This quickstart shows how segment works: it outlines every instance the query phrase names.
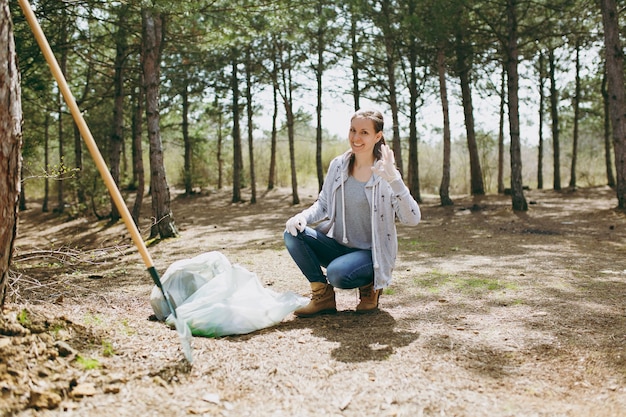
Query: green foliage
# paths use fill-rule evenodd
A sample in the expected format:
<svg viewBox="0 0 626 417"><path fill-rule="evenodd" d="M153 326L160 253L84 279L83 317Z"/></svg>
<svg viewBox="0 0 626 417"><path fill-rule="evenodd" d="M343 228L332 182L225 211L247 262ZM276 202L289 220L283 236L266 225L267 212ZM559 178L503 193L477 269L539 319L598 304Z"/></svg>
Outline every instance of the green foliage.
<svg viewBox="0 0 626 417"><path fill-rule="evenodd" d="M393 295L397 292L395 288L391 287L387 287L383 289L383 294L388 295Z"/></svg>
<svg viewBox="0 0 626 417"><path fill-rule="evenodd" d="M77 364L84 370L93 370L101 368L101 364L98 359L84 357L80 355L77 355L76 360Z"/></svg>
<svg viewBox="0 0 626 417"><path fill-rule="evenodd" d="M31 324L30 314L28 310L24 309L21 309L17 315L17 320L22 326L27 327Z"/></svg>
<svg viewBox="0 0 626 417"><path fill-rule="evenodd" d="M315 129L304 122L297 122L296 127L295 155L299 185L304 187L317 186L316 177L315 152ZM199 187L213 189L217 182L216 137L213 135L205 139L194 141L193 180ZM181 187L184 179L182 150L180 148L180 138L170 135L173 131L167 130L164 135L164 146L169 150L165 152L165 162L169 180L172 185ZM290 175L290 158L285 126L278 131L276 161L277 167L276 186L289 188L291 179ZM269 167L270 132L264 131L255 140L255 160L257 179L257 183L261 185L267 184L269 171L265 168ZM346 151L349 147L347 140L337 138L325 132L326 139L323 144L322 155L323 164L326 168L333 157ZM230 157L223 159L223 173L227 178L232 172L232 138L224 132L222 153ZM249 174L249 164L248 149L246 145L243 150L244 158L244 177Z"/></svg>
<svg viewBox="0 0 626 417"><path fill-rule="evenodd" d="M274 112L271 93L273 79L277 82L279 123L285 121L285 99L292 98L299 121L296 127L295 152L298 185L317 186L313 110L316 73L324 73L323 92L352 102L351 66L358 65L360 94L384 109L389 99L389 81L384 62L388 54L395 53L402 151L406 159L408 144L408 54L417 53L420 70L419 103L438 103L438 84L432 68L436 49L445 47L450 81L455 78L453 42L459 28L464 29L475 70L472 75L477 102L499 93L491 75L498 72L502 61L501 43L506 27L502 2L433 1L363 2L334 3L326 0L313 2L200 1L178 3L159 0L135 0L119 3L35 2L37 14L56 56L67 60L67 79L103 155L108 160L113 114L113 66L116 54L115 34L125 34L127 47L124 64L124 154L122 188L133 183L130 145L133 105L130 94L139 90L141 23L141 8L151 8L166 15L165 48L162 53L160 100L161 131L168 183L179 188L187 177L196 188L212 189L218 185L217 137L222 136L221 160L224 186L230 185L232 174L232 63L242 62L244 49L250 47L254 123L264 124L254 127L256 177L259 187L268 181L270 139L266 119ZM93 201L96 212L104 216L110 207L110 200L87 152L83 152L82 169L76 172L73 125L65 107L59 104L57 87L21 13L12 10L18 55L21 63L24 118L24 151L28 197L42 197L45 176L49 177L52 195L58 183L51 179L64 176L70 216L86 212ZM541 2L528 9L529 2L521 1L520 44L526 63L533 60L537 50L555 44L568 56L575 41L587 49L597 48L598 21L596 7L586 2ZM581 120L581 137L578 164L579 185L604 184L602 111L598 75L583 79L585 111ZM420 187L427 193L438 194L442 169L441 132L426 130L432 121L418 112L418 127ZM477 127L477 138L486 192L497 191L497 123ZM453 138L451 193L469 193L469 165L465 138ZM278 135L276 186L288 187L292 184L286 128L281 126ZM189 98L189 132L193 156L191 173L183 171L182 94ZM568 132L572 130L567 98L574 86L565 83L559 92L563 100L562 137L565 169L571 160ZM536 143L523 144L523 184L533 186L536 178ZM327 165L331 158L347 149L346 140L323 133L323 165ZM245 184L250 173L245 122L241 122ZM544 183L551 183L551 153L546 145ZM276 69L294 77L289 90L284 79L271 77ZM588 74L600 74L601 60L588 62ZM497 121L496 107L475 116ZM355 18L355 51L351 50L350 19ZM536 91L527 90L528 106L537 107ZM532 65L526 65L521 78L536 79ZM144 140L144 167L149 185L148 147ZM504 165L505 184L509 182L508 142ZM63 129L64 156L59 155L59 128ZM50 159L48 167L42 162L47 138ZM450 85L452 103L459 102L453 81ZM243 92L243 64L239 64L239 88ZM246 104L242 95L238 105L243 120ZM571 61L562 61L562 74L571 66ZM321 52L323 67L316 67ZM353 52L360 61L350 62ZM117 18L127 12L125 21Z"/></svg>
<svg viewBox="0 0 626 417"><path fill-rule="evenodd" d="M102 355L105 357L111 357L115 355L116 353L113 344L109 341L103 340L102 343Z"/></svg>
<svg viewBox="0 0 626 417"><path fill-rule="evenodd" d="M54 325L53 326L50 330L52 334L56 337L62 330L65 330L65 326L64 325L59 323Z"/></svg>

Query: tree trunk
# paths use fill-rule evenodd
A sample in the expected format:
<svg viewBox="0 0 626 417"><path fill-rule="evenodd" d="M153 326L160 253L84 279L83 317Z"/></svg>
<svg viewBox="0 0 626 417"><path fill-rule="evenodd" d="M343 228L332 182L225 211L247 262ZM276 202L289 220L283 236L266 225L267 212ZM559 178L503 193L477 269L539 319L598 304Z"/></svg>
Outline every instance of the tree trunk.
<svg viewBox="0 0 626 417"><path fill-rule="evenodd" d="M236 56L238 54L233 50L231 84L233 105L232 103L233 125L232 133L233 137L233 174L232 203L238 203L242 201L241 195L243 162L242 150L239 115L239 106L238 102L239 98L239 88Z"/></svg>
<svg viewBox="0 0 626 417"><path fill-rule="evenodd" d="M404 173L399 124L399 112L398 95L396 81L397 55L396 39L392 22L390 20L393 13L393 6L389 0L384 0L380 2L381 12L378 16L383 20L380 27L382 28L385 51L385 59L384 63L387 77L388 101L391 111L393 139L392 140L392 146L394 153L397 168L402 175Z"/></svg>
<svg viewBox="0 0 626 417"><path fill-rule="evenodd" d="M65 157L64 135L63 98L60 91L57 94L58 111L59 117L58 122L59 153L58 178L56 182L57 188L57 206L55 209L56 212L61 213L65 212L65 180L64 180L66 164ZM59 68L67 80L67 61L68 45L67 36L69 21L66 8L62 7L60 11L62 15L59 33L59 38L57 50L60 54L59 61Z"/></svg>
<svg viewBox="0 0 626 417"><path fill-rule="evenodd" d="M223 117L219 102L218 96L216 94L214 104L218 119L217 124L217 146L216 155L218 171L218 180L217 189L220 190L223 186L223 177L224 163L222 154L223 142Z"/></svg>
<svg viewBox="0 0 626 417"><path fill-rule="evenodd" d="M114 64L114 74L113 83L114 87L113 108L113 124L110 139L110 154L109 169L112 177L119 189L120 181L120 161L123 143L123 133L124 115L123 111L124 103L124 66L126 55L127 43L126 36L126 14L127 6L123 6L118 12L118 30L115 37L116 53ZM113 222L118 221L121 217L120 212L111 198L111 208L110 217Z"/></svg>
<svg viewBox="0 0 626 417"><path fill-rule="evenodd" d="M360 66L359 59L359 51L357 39L357 30L358 18L354 10L355 9L354 2L350 2L350 37L352 61L351 69L352 73L352 92L354 103L354 109L355 111L360 109L360 98L359 75L359 70Z"/></svg>
<svg viewBox="0 0 626 417"><path fill-rule="evenodd" d="M613 166L611 154L611 134L610 121L609 100L607 86L606 65L604 65L601 89L603 100L603 109L604 115L603 115L604 149L607 180L607 185L613 188L616 186L615 182L615 178L613 174Z"/></svg>
<svg viewBox="0 0 626 417"><path fill-rule="evenodd" d="M150 165L151 175L150 186L152 198L152 215L155 222L151 228L150 239L158 236L162 239L179 236L170 207L170 193L166 178L159 124L160 120L159 109L160 63L163 34L163 18L160 13L149 9L142 9L142 16L142 64L146 96L146 117L150 150Z"/></svg>
<svg viewBox="0 0 626 417"><path fill-rule="evenodd" d="M59 90L57 95L58 111L58 136L59 146L58 150L59 156L57 188L57 206L55 209L56 212L63 213L65 209L64 186L65 157L64 144L64 126L63 107L64 109L63 99L60 91ZM60 29L59 47L60 51L59 66L62 73L67 80L67 52L68 48L67 35L67 24L62 24ZM61 12L63 15L62 21L67 22L66 10L63 7Z"/></svg>
<svg viewBox="0 0 626 417"><path fill-rule="evenodd" d="M254 121L254 112L252 90L252 58L249 46L246 50L246 91L247 125L248 140L249 162L250 167L249 169L251 193L250 204L256 204L256 178L254 158L254 144L253 139Z"/></svg>
<svg viewBox="0 0 626 417"><path fill-rule="evenodd" d="M184 178L185 194L190 196L193 192L193 170L192 166L193 154L193 149L189 132L189 102L188 79L185 79L183 87L181 91L182 97L182 127L181 125L184 148Z"/></svg>
<svg viewBox="0 0 626 417"><path fill-rule="evenodd" d="M9 276L9 270L13 253L14 243L17 233L20 191L20 184L22 133L21 128L22 118L20 80L17 63L11 16L7 0L0 0L0 43L5 46L0 49L0 104L0 241L2 245L0 249L0 315L4 306L6 295L6 286Z"/></svg>
<svg viewBox="0 0 626 417"><path fill-rule="evenodd" d="M499 119L498 144L498 175L497 186L498 194L502 194L505 192L504 179L504 125L505 117L506 95L506 65L503 64L501 76L500 96Z"/></svg>
<svg viewBox="0 0 626 417"><path fill-rule="evenodd" d="M64 189L64 163L65 165L63 130L64 125L63 108L63 100L60 91L57 93L58 117L57 123L58 129L58 148L59 162L56 174L57 178L56 184L57 186L57 207L53 210L54 212L63 213L65 208ZM61 57L60 64L61 66L64 60ZM66 71L62 70L63 74Z"/></svg>
<svg viewBox="0 0 626 417"><path fill-rule="evenodd" d="M26 193L25 184L21 182L21 191L19 197L19 210L20 212L28 210L27 209L27 204ZM20 170L20 178L25 178L25 169L23 164L22 163Z"/></svg>
<svg viewBox="0 0 626 417"><path fill-rule="evenodd" d="M614 152L616 171L616 190L619 209L626 209L626 93L624 83L624 54L619 36L620 30L616 0L600 0L604 30L605 46L609 99L609 109L612 125Z"/></svg>
<svg viewBox="0 0 626 417"><path fill-rule="evenodd" d="M474 124L473 107L471 95L471 82L469 78L469 72L464 71L461 75L461 79L462 99L464 111L468 150L470 162L470 169L471 191L471 195L485 195L482 173Z"/></svg>
<svg viewBox="0 0 626 417"><path fill-rule="evenodd" d="M393 138L392 139L392 147L394 152L397 169L403 174L403 164L399 125L399 108L397 96L396 77L396 65L394 60L393 45L387 45L387 54L386 65L389 93L389 104L391 109L392 125Z"/></svg>
<svg viewBox="0 0 626 417"><path fill-rule="evenodd" d="M139 225L139 221L145 188L142 142L143 108L143 102L144 98L143 89L143 79L140 74L140 82L138 86L135 101L135 109L132 120L132 139L133 175L135 179L135 199L132 211L132 216L136 225Z"/></svg>
<svg viewBox="0 0 626 417"><path fill-rule="evenodd" d="M318 191L321 191L324 180L325 173L322 163L322 101L323 83L324 61L324 50L325 44L324 31L321 26L324 24L323 17L322 3L317 1L316 5L318 18L317 45L317 64L315 68L316 86L317 86L316 97L316 169L318 184Z"/></svg>
<svg viewBox="0 0 626 417"><path fill-rule="evenodd" d="M560 165L560 152L559 129L558 98L558 91L556 87L555 70L555 64L554 49L549 49L549 74L551 83L550 90L551 117L552 121L553 156L553 190L561 190Z"/></svg>
<svg viewBox="0 0 626 417"><path fill-rule="evenodd" d="M298 192L297 181L297 175L295 153L295 137L294 126L293 103L290 101L286 103L285 102L287 123L288 135L290 158L291 175L292 193L292 204L296 205L300 203Z"/></svg>
<svg viewBox="0 0 626 417"><path fill-rule="evenodd" d="M539 92L540 96L539 105L539 113L538 142L538 154L537 177L537 189L543 189L543 161L544 151L543 128L543 124L545 104L545 96L544 92L545 82L545 65L543 52L540 52L539 59Z"/></svg>
<svg viewBox="0 0 626 417"><path fill-rule="evenodd" d="M293 83L291 71L292 54L291 53L291 45L278 43L279 48L277 54L277 61L280 65L280 76L281 80L279 90L285 110L286 122L288 139L292 193L292 204L296 205L300 203L298 192L296 163L295 152L295 138L294 125L295 123L293 111ZM281 49L286 46L286 50Z"/></svg>
<svg viewBox="0 0 626 417"><path fill-rule="evenodd" d="M576 187L576 170L578 151L579 128L580 108L581 81L580 76L580 42L577 38L575 48L576 48L575 55L575 85L574 108L573 144L569 188L574 190Z"/></svg>
<svg viewBox="0 0 626 417"><path fill-rule="evenodd" d="M45 171L44 180L44 195L42 203L42 212L47 213L49 210L48 206L49 200L50 188L49 184L51 182L48 174L50 161L49 163L49 141L50 137L49 133L50 127L50 117L48 112L46 111L44 122L44 167Z"/></svg>
<svg viewBox="0 0 626 417"><path fill-rule="evenodd" d="M445 61L445 52L443 48L439 48L437 56L437 65L439 78L440 94L443 117L443 167L442 178L439 191L441 205L445 206L454 205L450 197L449 190L451 175L450 171L451 147L451 139L449 115L449 107L447 93Z"/></svg>
<svg viewBox="0 0 626 417"><path fill-rule="evenodd" d="M276 164L277 142L277 122L279 109L278 98L278 85L276 65L276 60L274 60L273 66L271 74L272 82L273 113L272 116L271 139L270 156L270 160L268 178L268 185L267 189L270 190L274 188L276 181Z"/></svg>
<svg viewBox="0 0 626 417"><path fill-rule="evenodd" d="M418 82L417 78L418 56L418 43L416 37L412 35L409 41L408 60L410 66L409 85L410 98L409 107L409 153L407 173L408 186L411 194L418 203L422 202L420 190L419 171L418 144L417 122L418 114ZM414 16L416 7L416 2L412 0L409 4L409 14ZM444 64L444 74L445 72L445 62Z"/></svg>
<svg viewBox="0 0 626 417"><path fill-rule="evenodd" d="M521 142L520 138L519 117L519 101L518 94L519 86L518 63L519 56L518 45L517 0L507 0L507 15L508 33L507 52L508 58L507 69L509 117L510 134L511 182L512 207L514 211L528 211L528 206L523 193L522 174Z"/></svg>
<svg viewBox="0 0 626 417"><path fill-rule="evenodd" d="M294 127L295 123L293 111L292 88L291 72L289 67L286 72L286 77L284 81L286 92L284 103L286 114L286 119L288 135L290 158L292 192L292 204L296 205L300 203L297 184L297 174L295 152L295 136Z"/></svg>
<svg viewBox="0 0 626 417"><path fill-rule="evenodd" d="M457 61L458 73L460 81L465 123L470 166L471 195L484 195L485 193L477 143L474 124L473 108L471 88L471 48L465 43L464 34L459 31L457 34L456 46L457 44Z"/></svg>
<svg viewBox="0 0 626 417"><path fill-rule="evenodd" d="M82 137L77 124L73 123L74 144L75 174L76 192L79 212L83 210L87 200L84 188L83 171L83 158Z"/></svg>

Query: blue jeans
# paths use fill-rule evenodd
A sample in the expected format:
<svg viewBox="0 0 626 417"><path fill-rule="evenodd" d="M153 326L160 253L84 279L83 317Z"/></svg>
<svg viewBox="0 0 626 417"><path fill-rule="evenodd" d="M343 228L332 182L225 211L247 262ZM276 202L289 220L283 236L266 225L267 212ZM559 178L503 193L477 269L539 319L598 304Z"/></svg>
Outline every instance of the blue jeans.
<svg viewBox="0 0 626 417"><path fill-rule="evenodd" d="M317 282L328 283L336 288L345 289L351 289L367 285L373 282L374 273L372 259L371 250L367 250L352 248L342 245L337 241L310 227L306 227L303 232L298 232L296 237L285 231L284 239L287 250L309 282ZM322 267L326 268L326 277L322 271Z"/></svg>

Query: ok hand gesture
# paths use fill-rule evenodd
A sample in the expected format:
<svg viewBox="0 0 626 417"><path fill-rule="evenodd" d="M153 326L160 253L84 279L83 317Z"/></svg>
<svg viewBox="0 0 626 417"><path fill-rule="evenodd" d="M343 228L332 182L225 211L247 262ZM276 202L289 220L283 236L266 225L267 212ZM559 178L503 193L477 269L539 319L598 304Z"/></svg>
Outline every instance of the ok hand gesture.
<svg viewBox="0 0 626 417"><path fill-rule="evenodd" d="M381 146L381 152L382 154L381 159L377 160L372 168L373 172L385 180L389 183L397 180L401 178L400 174L395 165L395 159L393 151L389 147L389 146L385 144Z"/></svg>

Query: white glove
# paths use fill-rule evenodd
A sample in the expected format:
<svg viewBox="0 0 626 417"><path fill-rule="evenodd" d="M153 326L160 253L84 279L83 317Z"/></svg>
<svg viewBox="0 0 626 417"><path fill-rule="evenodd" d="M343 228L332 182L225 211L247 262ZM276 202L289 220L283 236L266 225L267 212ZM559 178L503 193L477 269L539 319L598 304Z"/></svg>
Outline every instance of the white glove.
<svg viewBox="0 0 626 417"><path fill-rule="evenodd" d="M298 214L290 218L286 223L286 229L293 237L297 236L298 231L303 232L307 224L307 220L303 214Z"/></svg>
<svg viewBox="0 0 626 417"><path fill-rule="evenodd" d="M401 178L400 174L395 165L395 160L393 151L390 149L388 145L381 145L381 151L382 155L381 159L377 160L372 169L373 172L385 180L389 183L397 180Z"/></svg>

